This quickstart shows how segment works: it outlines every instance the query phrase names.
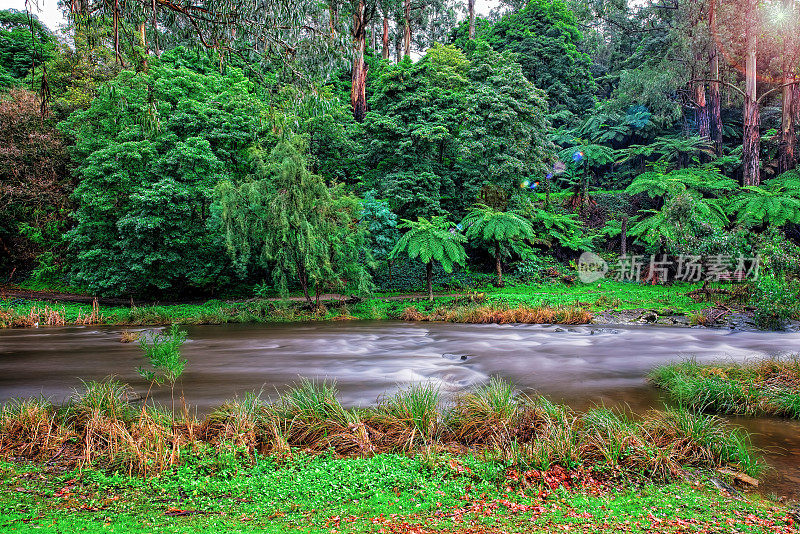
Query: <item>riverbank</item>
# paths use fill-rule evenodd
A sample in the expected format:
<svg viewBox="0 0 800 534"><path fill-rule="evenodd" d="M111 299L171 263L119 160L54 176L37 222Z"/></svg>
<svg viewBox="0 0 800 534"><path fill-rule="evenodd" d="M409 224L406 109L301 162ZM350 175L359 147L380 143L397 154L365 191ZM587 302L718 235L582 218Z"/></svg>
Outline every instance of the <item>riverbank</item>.
<svg viewBox="0 0 800 534"><path fill-rule="evenodd" d="M554 465L600 469L612 478L672 481L684 468L727 469L755 478L764 464L750 449L746 435L718 418L676 409L655 411L639 416L600 407L581 414L539 396L524 396L503 380L495 379L457 397L452 405L445 408L439 389L431 384L418 384L382 398L374 408L343 408L334 384L304 380L269 403L254 394L224 404L201 419L191 416L192 408L176 409L174 396L171 409L155 406L135 394L129 386L110 379L89 383L66 404L57 406L42 398L7 403L0 413L0 448L6 456L61 465L67 468L99 466L145 475L155 475L182 463L182 450L231 449L251 458L260 455L285 456L295 449L352 458L381 453L424 453L442 451L472 455L545 470Z"/></svg>
<svg viewBox="0 0 800 534"><path fill-rule="evenodd" d="M717 326L741 328L753 327L748 310L737 304L737 293L741 293L743 286L728 284L703 285L678 283L667 286L602 281L596 284L570 284L558 283L506 287L501 289L489 287L468 293L439 295L431 303L421 294L377 294L371 298L361 299L328 294L319 307L307 305L295 296L290 299L213 300L202 303L162 305L158 304L121 306L46 300L43 293L27 292L24 299L7 289L5 295L0 289L0 328L15 327L82 325L154 326L172 324L274 323L324 320L431 320L457 322L517 322L559 324L658 324L674 326Z"/></svg>
<svg viewBox="0 0 800 534"><path fill-rule="evenodd" d="M653 384L666 390L673 399L682 404L698 409L733 415L759 416L764 415L800 419L800 359L796 355L742 363L724 362L701 364L691 360L656 368L648 377Z"/></svg>
<svg viewBox="0 0 800 534"><path fill-rule="evenodd" d="M331 385L304 381L271 404L252 396L229 402L199 421L188 415L192 408L146 408L124 385L110 381L90 384L67 405L55 406L39 399L6 404L0 417L0 523L5 531L176 532L214 531L305 532L551 532L555 529L588 532L676 532L688 528L711 531L791 532L796 519L788 506L737 491L734 484L752 485L764 466L748 445L748 437L716 417L672 409L636 416L599 407L581 414L542 398L522 396L505 383L497 380L460 397L444 410L437 391L429 386L416 386L385 398L373 409L344 409Z"/></svg>
<svg viewBox="0 0 800 534"><path fill-rule="evenodd" d="M557 469L520 471L469 457L410 457L390 454L345 460L299 454L281 461L265 459L245 465L231 455L221 454L215 458L194 458L186 465L155 478L143 478L92 470L66 472L41 464L0 462L0 527L5 532L61 533L66 532L172 533L267 532L423 534L442 533L474 534L575 532L588 533L636 532L730 532L787 534L797 532L798 512L789 506L753 495L735 498L714 486L708 479L667 484L608 484L581 473Z"/></svg>

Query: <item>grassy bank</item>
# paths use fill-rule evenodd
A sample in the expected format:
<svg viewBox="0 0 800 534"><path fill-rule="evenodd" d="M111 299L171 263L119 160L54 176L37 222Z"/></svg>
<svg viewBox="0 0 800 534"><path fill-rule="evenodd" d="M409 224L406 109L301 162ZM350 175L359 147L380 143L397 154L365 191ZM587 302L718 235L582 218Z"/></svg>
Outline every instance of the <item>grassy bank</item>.
<svg viewBox="0 0 800 534"><path fill-rule="evenodd" d="M663 286L604 281L592 285L555 283L536 285L517 285L500 289L490 287L458 296L439 296L432 303L423 298L411 298L390 294L378 294L371 298L351 303L328 301L318 309L308 309L302 302L261 300L243 302L212 300L202 304L161 305L122 307L98 306L0 298L0 327L18 327L102 324L113 325L212 324L289 322L315 320L382 320L389 319L444 320L456 322L508 322L509 316L518 322L546 323L561 322L572 324L589 321L594 313L621 312L634 309L650 309L661 315L690 315L700 317L704 311L713 306L713 302L699 302L687 294L700 288L700 284L678 284Z"/></svg>
<svg viewBox="0 0 800 534"><path fill-rule="evenodd" d="M725 467L757 477L762 464L749 448L747 437L715 417L673 409L654 411L639 417L602 408L581 414L543 398L521 395L508 384L496 379L459 398L445 409L437 389L430 385L417 385L385 398L374 408L346 409L338 402L336 388L328 384L304 381L268 404L255 395L229 402L200 420L187 415L191 412L136 404L128 387L113 381L91 383L68 404L59 407L41 399L8 403L0 415L0 449L4 455L73 468L95 466L134 474L153 475L182 464L185 451L229 450L248 460L259 456L287 457L295 450L346 457L361 457L384 453L423 454L446 452L474 455L526 469L590 469L608 479L673 481L686 468L714 469Z"/></svg>
<svg viewBox="0 0 800 534"><path fill-rule="evenodd" d="M205 532L314 533L351 532L409 534L448 533L571 532L594 533L627 532L688 532L791 533L796 521L785 506L753 496L737 501L710 488L706 483L636 484L608 484L571 470L520 471L472 457L427 456L414 458L393 454L346 460L300 454L281 460L264 458L245 464L231 454L222 453L212 457L188 457L183 465L150 479L92 470L65 472L41 465L0 462L0 528L3 532L176 533Z"/></svg>
<svg viewBox="0 0 800 534"><path fill-rule="evenodd" d="M728 362L702 365L694 361L688 361L672 364L655 369L648 377L654 384L667 390L672 398L686 406L721 413L743 415L771 415L800 419L800 358L795 356L748 362L743 364Z"/></svg>
<svg viewBox="0 0 800 534"><path fill-rule="evenodd" d="M747 437L716 417L677 409L636 416L598 408L581 414L542 398L521 395L506 383L495 380L443 406L437 390L421 384L386 398L375 408L344 409L332 386L304 381L269 405L254 396L227 403L200 421L187 415L188 410L147 407L134 400L126 387L112 381L90 384L64 406L33 400L6 404L0 417L0 528L4 532L200 532L349 532L420 533L551 532L558 529L585 532L676 532L688 529L713 532L792 532L793 519L785 507L754 497L739 501L710 488L708 477L722 477L718 470L758 475L763 465L749 448Z"/></svg>

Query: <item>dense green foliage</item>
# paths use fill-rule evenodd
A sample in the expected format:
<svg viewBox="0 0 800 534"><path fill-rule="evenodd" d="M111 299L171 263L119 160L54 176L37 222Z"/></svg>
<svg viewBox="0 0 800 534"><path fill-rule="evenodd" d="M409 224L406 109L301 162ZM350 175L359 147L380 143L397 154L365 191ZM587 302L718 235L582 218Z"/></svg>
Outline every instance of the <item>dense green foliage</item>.
<svg viewBox="0 0 800 534"><path fill-rule="evenodd" d="M449 213L464 214L485 184L493 184L510 191L525 177L542 172L550 156L549 145L545 138L547 124L544 98L523 76L518 65L507 55L499 55L484 46L469 57L455 47L436 46L418 63L405 62L388 68L380 74L380 88L370 101L371 110L367 115L365 129L368 134L366 184L388 199L392 208L402 217L431 216Z"/></svg>
<svg viewBox="0 0 800 534"><path fill-rule="evenodd" d="M369 255L365 251L365 227L359 223L361 206L355 197L343 193L341 186L329 188L320 177L309 172L304 154L305 144L301 138L280 141L265 159L256 156L256 176L239 184L224 180L217 188L228 247L241 270L254 263L262 267L273 266L272 277L281 294L287 295L290 279L298 281L306 298L310 303L312 291L317 297L326 291L366 293L370 288L370 280L366 268L369 264Z"/></svg>
<svg viewBox="0 0 800 534"><path fill-rule="evenodd" d="M522 9L504 17L495 24L487 27L483 36L494 49L501 52L513 52L525 76L537 87L547 92L552 112L564 111L579 114L591 109L594 103L595 83L590 72L591 59L580 47L582 38L577 19L566 3L560 0L530 0Z"/></svg>
<svg viewBox="0 0 800 534"><path fill-rule="evenodd" d="M179 49L164 55L147 74L122 71L84 111L75 111L59 128L74 137L73 155L80 163L77 172L80 182L74 193L76 226L69 232L71 280L96 292L120 295L139 295L165 291L174 295L207 290L231 280L225 261L223 237L212 209L212 191L225 177L246 175L248 168L247 150L265 129L260 102L251 83L235 67L219 74L211 62Z"/></svg>
<svg viewBox="0 0 800 534"><path fill-rule="evenodd" d="M64 43L26 13L0 11L0 85L13 88L0 95L0 138L9 148L0 154L0 267L10 282L65 286L99 295L149 300L302 294L308 302L328 292L367 296L373 289L411 291L425 275L429 291L481 289L492 278L511 285L572 279L580 253L591 250L613 264L622 252L645 259L654 253L674 268L680 257L697 257L705 269L721 256L719 277L742 279L741 258L761 258L763 281L752 270L735 303L764 326L777 326L800 315L793 305L800 273L785 266L800 238L800 181L797 177L798 73L797 6L745 3L678 2L675 9L657 2L505 1L488 16L479 1L474 25L458 18L463 2L277 2L260 10L244 5L212 6L204 17L168 2L149 15L126 4L115 11L107 3L91 0L62 6L70 15ZM464 221L464 251L435 258L435 246L412 246L414 227L397 221ZM756 66L737 64L753 41L731 38L757 26ZM758 119L742 112L745 101L755 104ZM39 94L21 91L20 84L30 84Z"/></svg>
<svg viewBox="0 0 800 534"><path fill-rule="evenodd" d="M32 70L54 57L55 39L51 32L36 18L29 18L28 13L11 10L2 10L0 14L0 88L21 85Z"/></svg>

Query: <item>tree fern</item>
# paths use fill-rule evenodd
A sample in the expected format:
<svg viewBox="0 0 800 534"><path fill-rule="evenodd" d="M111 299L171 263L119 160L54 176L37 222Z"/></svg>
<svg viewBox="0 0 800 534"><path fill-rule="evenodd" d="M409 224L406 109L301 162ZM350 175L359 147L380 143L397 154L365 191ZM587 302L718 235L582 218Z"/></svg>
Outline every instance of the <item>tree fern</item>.
<svg viewBox="0 0 800 534"><path fill-rule="evenodd" d="M481 242L494 253L497 276L497 285L502 287L502 257L508 255L513 251L522 256L530 254L530 249L525 242L534 240L535 236L531 222L514 211L500 211L482 204L477 204L462 221L467 238L477 240Z"/></svg>
<svg viewBox="0 0 800 534"><path fill-rule="evenodd" d="M389 256L390 260L404 253L413 260L418 258L426 265L427 275L427 288L429 295L429 300L433 301L432 282L433 261L440 262L447 273L452 272L454 264L465 265L466 255L463 244L467 240L458 230L454 224L446 220L444 216L435 216L430 219L420 217L417 222L403 219L398 228L407 230L398 241Z"/></svg>
<svg viewBox="0 0 800 534"><path fill-rule="evenodd" d="M637 176L625 191L629 195L644 193L653 198L661 198L678 195L690 190L708 194L718 194L722 192L735 190L739 187L734 180L722 174L717 166L712 163L700 166L678 169L666 172L664 164L655 164L654 170L643 173Z"/></svg>
<svg viewBox="0 0 800 534"><path fill-rule="evenodd" d="M789 223L800 223L800 199L796 196L797 192L788 192L779 184L771 184L767 181L763 187L755 186L745 186L741 194L732 201L729 208L731 213L736 214L737 222L746 225L773 225L779 227Z"/></svg>

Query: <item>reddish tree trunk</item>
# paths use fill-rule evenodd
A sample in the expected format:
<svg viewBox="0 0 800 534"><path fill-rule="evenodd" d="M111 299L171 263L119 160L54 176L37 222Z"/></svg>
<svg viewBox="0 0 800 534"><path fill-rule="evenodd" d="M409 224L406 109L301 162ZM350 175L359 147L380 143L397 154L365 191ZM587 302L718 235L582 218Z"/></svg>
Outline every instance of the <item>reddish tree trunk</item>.
<svg viewBox="0 0 800 534"><path fill-rule="evenodd" d="M153 40L153 46L156 57L160 57L160 52L159 48L157 28L157 11L156 0L152 0L151 4L152 14Z"/></svg>
<svg viewBox="0 0 800 534"><path fill-rule="evenodd" d="M358 4L357 10L353 15L354 58L353 62L351 94L351 105L354 117L357 122L363 122L366 112L366 88L367 66L364 60L364 56L366 47L366 28L369 22L366 8L364 0L360 0Z"/></svg>
<svg viewBox="0 0 800 534"><path fill-rule="evenodd" d="M411 24L410 20L411 10L411 0L404 0L404 37L403 41L404 47L404 57L410 57L411 39Z"/></svg>
<svg viewBox="0 0 800 534"><path fill-rule="evenodd" d="M382 50L382 56L384 60L388 60L390 55L389 44L389 23L388 18L384 15L383 19Z"/></svg>

